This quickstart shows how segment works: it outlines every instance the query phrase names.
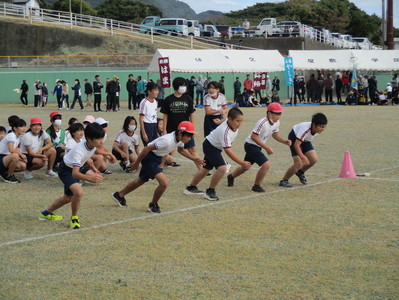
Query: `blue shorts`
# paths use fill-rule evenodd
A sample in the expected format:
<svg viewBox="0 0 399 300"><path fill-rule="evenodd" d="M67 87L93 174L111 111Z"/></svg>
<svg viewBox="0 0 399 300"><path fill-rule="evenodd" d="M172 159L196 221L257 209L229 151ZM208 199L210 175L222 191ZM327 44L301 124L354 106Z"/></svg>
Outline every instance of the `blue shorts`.
<svg viewBox="0 0 399 300"><path fill-rule="evenodd" d="M147 154L141 163L142 165L139 175L139 177L142 181L146 182L150 180L150 179L154 179L156 175L164 171L163 170L163 169L158 166L162 163L162 158L163 157L155 155L151 150L151 152Z"/></svg>
<svg viewBox="0 0 399 300"><path fill-rule="evenodd" d="M213 130L217 128L220 125L218 125L212 120L217 119L222 119L222 117L221 115L213 116L207 116L207 114L204 118L204 135L205 137L210 134Z"/></svg>
<svg viewBox="0 0 399 300"><path fill-rule="evenodd" d="M255 163L261 166L266 162L268 161L268 159L262 152L262 148L260 147L246 142L244 145L244 147L246 154L244 159L245 161L249 161L251 164Z"/></svg>
<svg viewBox="0 0 399 300"><path fill-rule="evenodd" d="M226 163L223 157L222 156L222 150L218 149L211 144L206 138L203 144L203 148L205 165L204 166L205 169L212 170L215 166L215 170L216 169L221 166L226 165Z"/></svg>
<svg viewBox="0 0 399 300"><path fill-rule="evenodd" d="M27 158L27 164L26 168L29 169L32 167L33 163L33 161L34 157L28 154L25 154Z"/></svg>
<svg viewBox="0 0 399 300"><path fill-rule="evenodd" d="M119 152L113 149L112 148L112 153L116 158L118 160L122 161L124 160ZM129 154L129 155L133 153L131 149L128 150Z"/></svg>
<svg viewBox="0 0 399 300"><path fill-rule="evenodd" d="M64 194L69 196L73 196L72 192L69 188L72 184L79 183L79 180L75 179L72 175L72 168L69 167L65 165L63 161L59 164L59 169L58 173L59 179L63 182L64 186ZM82 167L81 167L79 171L80 173L85 174L89 171L89 169Z"/></svg>
<svg viewBox="0 0 399 300"><path fill-rule="evenodd" d="M0 154L0 171L6 171L9 169L4 165L3 158L7 156L6 154Z"/></svg>
<svg viewBox="0 0 399 300"><path fill-rule="evenodd" d="M292 143L290 147L291 153L293 157L298 155L294 147L294 144L297 139L297 138L293 130L290 131L288 138ZM302 142L300 146L302 153L306 154L305 153L311 150L314 150L312 143L308 141L309 142Z"/></svg>
<svg viewBox="0 0 399 300"><path fill-rule="evenodd" d="M195 142L193 137L188 143L184 144L184 149L188 149L194 147L195 147Z"/></svg>
<svg viewBox="0 0 399 300"><path fill-rule="evenodd" d="M141 133L141 138L144 146L147 146L149 142L153 141L154 140L159 137L158 136L157 123L145 123L144 121L144 126L148 139L148 143L144 141L142 134Z"/></svg>

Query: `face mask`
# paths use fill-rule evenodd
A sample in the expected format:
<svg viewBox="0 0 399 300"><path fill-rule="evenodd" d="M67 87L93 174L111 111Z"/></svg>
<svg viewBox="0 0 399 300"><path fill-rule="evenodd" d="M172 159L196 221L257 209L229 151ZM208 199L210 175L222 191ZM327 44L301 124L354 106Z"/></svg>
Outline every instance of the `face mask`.
<svg viewBox="0 0 399 300"><path fill-rule="evenodd" d="M184 94L186 91L186 86L180 86L178 90L178 91L180 94Z"/></svg>
<svg viewBox="0 0 399 300"><path fill-rule="evenodd" d="M56 119L54 122L55 125L57 126L61 126L62 122L62 120L60 119Z"/></svg>
<svg viewBox="0 0 399 300"><path fill-rule="evenodd" d="M213 93L209 95L212 97L216 97L217 95L217 93Z"/></svg>
<svg viewBox="0 0 399 300"><path fill-rule="evenodd" d="M134 132L136 129L136 125L129 125L128 129L130 129L128 130Z"/></svg>

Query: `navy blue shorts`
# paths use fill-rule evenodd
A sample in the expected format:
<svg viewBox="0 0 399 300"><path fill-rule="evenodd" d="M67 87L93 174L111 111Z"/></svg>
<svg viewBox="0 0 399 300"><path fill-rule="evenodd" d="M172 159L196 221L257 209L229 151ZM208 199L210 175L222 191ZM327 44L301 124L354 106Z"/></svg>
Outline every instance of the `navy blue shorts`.
<svg viewBox="0 0 399 300"><path fill-rule="evenodd" d="M0 171L6 171L9 169L4 165L3 158L7 156L8 155L2 154L0 154Z"/></svg>
<svg viewBox="0 0 399 300"><path fill-rule="evenodd" d="M33 161L34 157L28 154L25 154L27 158L27 167L25 168L30 169L32 167L33 163Z"/></svg>
<svg viewBox="0 0 399 300"><path fill-rule="evenodd" d="M291 140L292 144L290 147L291 152L292 156L296 156L298 155L294 147L294 144L297 139L297 138L293 130L291 130L291 131L289 134L288 139ZM300 146L302 153L306 154L305 153L311 150L314 150L313 146L311 142L302 142Z"/></svg>
<svg viewBox="0 0 399 300"><path fill-rule="evenodd" d="M113 149L112 148L112 153L116 158L117 160L124 161L124 160L119 152ZM128 150L129 154L129 155L133 153L131 149Z"/></svg>
<svg viewBox="0 0 399 300"><path fill-rule="evenodd" d="M141 133L141 138L144 145L145 146L147 146L149 142L150 142L158 138L157 123L145 123L144 121L144 127L149 141L147 142L145 142Z"/></svg>
<svg viewBox="0 0 399 300"><path fill-rule="evenodd" d="M184 144L184 149L188 149L194 147L195 147L195 142L193 137L188 143Z"/></svg>
<svg viewBox="0 0 399 300"><path fill-rule="evenodd" d="M154 179L156 175L164 171L163 170L163 169L158 166L162 163L162 158L163 157L155 155L151 150L151 152L147 154L141 163L142 165L139 175L139 177L142 181L146 182L150 180L150 179Z"/></svg>
<svg viewBox="0 0 399 300"><path fill-rule="evenodd" d="M206 138L203 144L204 159L205 163L204 168L207 169L211 170L215 167L216 169L221 166L226 165L226 163L222 155L222 150L218 149L211 144Z"/></svg>
<svg viewBox="0 0 399 300"><path fill-rule="evenodd" d="M261 166L266 162L268 161L268 159L262 152L262 148L260 147L246 142L244 145L244 147L246 154L244 159L245 161L249 161L251 164L255 163Z"/></svg>
<svg viewBox="0 0 399 300"><path fill-rule="evenodd" d="M220 125L218 125L212 120L217 119L221 119L223 118L219 115L215 116L207 116L207 114L204 118L204 135L205 137L209 135L212 131L218 127Z"/></svg>
<svg viewBox="0 0 399 300"><path fill-rule="evenodd" d="M69 188L72 184L79 183L79 180L75 179L72 175L72 168L69 167L65 165L63 161L59 164L59 169L58 173L59 179L63 182L64 186L64 194L69 196L73 196L72 192ZM82 167L79 169L80 173L85 174L89 171L89 169Z"/></svg>

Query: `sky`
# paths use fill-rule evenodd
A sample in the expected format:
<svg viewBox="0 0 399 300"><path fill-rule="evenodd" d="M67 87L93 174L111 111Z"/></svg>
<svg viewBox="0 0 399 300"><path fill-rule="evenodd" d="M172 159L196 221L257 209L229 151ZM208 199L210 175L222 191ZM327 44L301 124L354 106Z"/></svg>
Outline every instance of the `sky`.
<svg viewBox="0 0 399 300"><path fill-rule="evenodd" d="M189 4L192 9L198 13L208 10L213 10L225 12L240 10L253 5L257 3L272 2L283 2L280 0L270 0L266 1L258 0L179 0L188 4ZM381 17L382 11L382 0L352 0L353 3L370 15L374 13ZM394 26L399 29L399 0L393 0L394 6Z"/></svg>

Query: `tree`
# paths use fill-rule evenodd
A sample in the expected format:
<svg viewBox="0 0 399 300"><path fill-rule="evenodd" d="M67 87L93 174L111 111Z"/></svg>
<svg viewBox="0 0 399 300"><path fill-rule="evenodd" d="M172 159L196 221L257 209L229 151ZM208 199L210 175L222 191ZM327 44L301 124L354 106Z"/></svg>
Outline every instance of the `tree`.
<svg viewBox="0 0 399 300"><path fill-rule="evenodd" d="M162 17L162 12L156 7L152 5L147 5L137 1L131 0L105 0L103 3L95 7L96 10L99 17L108 18L128 22L139 23L147 16L153 15Z"/></svg>
<svg viewBox="0 0 399 300"><path fill-rule="evenodd" d="M74 13L80 13L80 6L82 3L82 14L89 15L96 15L95 9L94 11L87 2L83 0L58 0L53 3L52 8L52 9L62 11L68 11L69 13L69 1L71 1L71 6L73 14Z"/></svg>

